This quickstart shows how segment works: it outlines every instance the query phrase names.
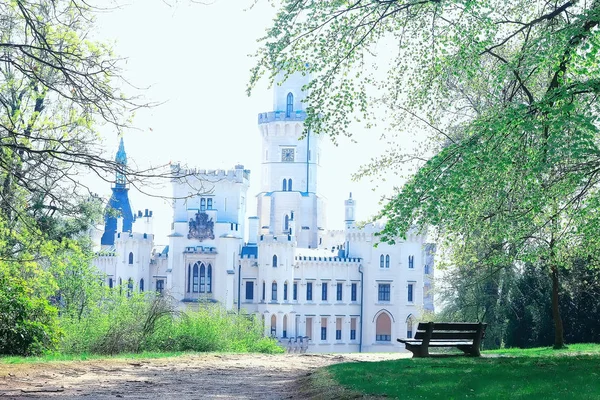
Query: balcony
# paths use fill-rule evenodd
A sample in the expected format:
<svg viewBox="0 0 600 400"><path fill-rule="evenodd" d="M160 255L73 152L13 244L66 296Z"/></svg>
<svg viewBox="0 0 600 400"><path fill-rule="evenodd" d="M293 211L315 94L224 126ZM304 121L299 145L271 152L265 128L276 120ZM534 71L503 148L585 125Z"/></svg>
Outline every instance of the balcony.
<svg viewBox="0 0 600 400"><path fill-rule="evenodd" d="M258 118L258 124L262 124L267 123L279 121L298 121L302 122L306 120L307 116L306 112L298 110L293 112L287 117L285 111L275 111L263 113L259 113Z"/></svg>

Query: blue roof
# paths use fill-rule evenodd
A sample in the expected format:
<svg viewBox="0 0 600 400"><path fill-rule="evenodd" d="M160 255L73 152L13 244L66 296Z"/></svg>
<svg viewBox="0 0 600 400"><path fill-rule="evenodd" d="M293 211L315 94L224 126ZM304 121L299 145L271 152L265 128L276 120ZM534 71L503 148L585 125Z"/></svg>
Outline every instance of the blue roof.
<svg viewBox="0 0 600 400"><path fill-rule="evenodd" d="M169 245L165 246L161 253L161 254L166 255L168 255L169 251Z"/></svg>
<svg viewBox="0 0 600 400"><path fill-rule="evenodd" d="M117 217L119 216L123 218L123 227L122 232L131 232L134 219L128 195L128 189L123 187L115 187L111 189L113 193L105 210L105 229L101 239L101 245L114 245L115 234L117 231Z"/></svg>
<svg viewBox="0 0 600 400"><path fill-rule="evenodd" d="M242 247L241 256L241 258L258 258L258 246L254 245L247 245Z"/></svg>

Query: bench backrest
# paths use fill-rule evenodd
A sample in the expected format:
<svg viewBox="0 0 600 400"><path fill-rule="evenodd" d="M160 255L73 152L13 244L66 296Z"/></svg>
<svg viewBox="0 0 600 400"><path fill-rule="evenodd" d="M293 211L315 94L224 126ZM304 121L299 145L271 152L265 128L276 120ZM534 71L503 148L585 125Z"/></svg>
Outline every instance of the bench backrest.
<svg viewBox="0 0 600 400"><path fill-rule="evenodd" d="M433 340L475 340L483 338L487 324L481 323L433 323L433 328L430 339ZM429 323L419 323L417 332L414 337L416 339L425 339Z"/></svg>

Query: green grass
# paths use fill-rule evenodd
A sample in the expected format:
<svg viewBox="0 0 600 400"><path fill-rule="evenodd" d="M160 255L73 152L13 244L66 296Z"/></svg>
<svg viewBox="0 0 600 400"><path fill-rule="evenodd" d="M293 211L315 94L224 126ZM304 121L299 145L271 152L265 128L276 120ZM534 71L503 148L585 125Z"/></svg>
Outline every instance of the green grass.
<svg viewBox="0 0 600 400"><path fill-rule="evenodd" d="M489 357L475 358L458 356L418 359L407 359L379 362L365 362L338 364L326 368L323 372L331 378L329 384L340 386L345 392L405 399L593 399L600 399L600 345L572 345L566 350L554 351L548 348L500 350L486 353Z"/></svg>
<svg viewBox="0 0 600 400"><path fill-rule="evenodd" d="M49 354L37 357L5 356L0 356L0 364L12 364L35 363L70 361L98 360L103 359L146 359L172 357L176 357L188 353L184 352L142 352L140 353L123 353L112 356L92 354L82 353L84 354Z"/></svg>

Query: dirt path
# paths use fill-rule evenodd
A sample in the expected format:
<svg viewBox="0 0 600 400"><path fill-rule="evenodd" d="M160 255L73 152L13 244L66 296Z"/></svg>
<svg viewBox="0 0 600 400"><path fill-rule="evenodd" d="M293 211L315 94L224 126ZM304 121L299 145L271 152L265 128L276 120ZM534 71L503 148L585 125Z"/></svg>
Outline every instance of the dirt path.
<svg viewBox="0 0 600 400"><path fill-rule="evenodd" d="M107 360L10 365L0 364L0 399L29 399L55 397L65 398L108 399L124 398L133 399L187 400L192 399L291 399L298 398L296 380L317 368L339 362L356 361L374 361L406 357L411 355L394 353L396 354L364 354L332 355L304 354L275 355L237 354L215 354L189 355L171 358L136 360L113 359Z"/></svg>

